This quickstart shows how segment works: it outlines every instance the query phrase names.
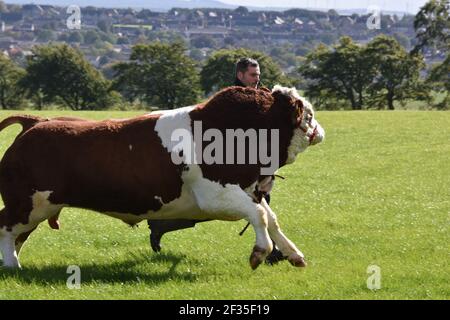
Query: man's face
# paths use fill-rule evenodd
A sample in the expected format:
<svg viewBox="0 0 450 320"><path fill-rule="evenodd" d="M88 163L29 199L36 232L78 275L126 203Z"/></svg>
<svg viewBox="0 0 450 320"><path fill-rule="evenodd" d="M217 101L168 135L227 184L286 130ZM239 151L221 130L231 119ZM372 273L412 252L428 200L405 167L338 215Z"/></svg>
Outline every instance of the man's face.
<svg viewBox="0 0 450 320"><path fill-rule="evenodd" d="M260 78L260 70L259 66L255 67L251 66L249 66L245 72L238 72L237 75L238 79L247 87L257 88Z"/></svg>

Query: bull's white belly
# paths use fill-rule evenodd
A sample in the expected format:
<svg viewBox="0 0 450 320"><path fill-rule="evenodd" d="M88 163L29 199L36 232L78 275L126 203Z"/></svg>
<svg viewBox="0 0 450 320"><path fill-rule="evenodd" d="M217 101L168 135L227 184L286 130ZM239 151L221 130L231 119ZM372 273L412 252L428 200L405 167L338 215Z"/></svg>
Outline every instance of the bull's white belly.
<svg viewBox="0 0 450 320"><path fill-rule="evenodd" d="M225 187L218 183L204 178L199 165L188 165L189 170L183 172L182 176L183 184L180 197L162 206L157 212L148 212L149 219L208 219L229 220L233 221L242 219L232 212L236 211L232 208L238 201L239 197L235 193L244 193L239 186L227 184Z"/></svg>
<svg viewBox="0 0 450 320"><path fill-rule="evenodd" d="M162 207L156 211L149 211L143 215L138 215L110 212L104 212L108 215L120 219L129 224L135 224L145 220L157 220L184 219L201 220L210 219L232 221L240 220L242 217L235 214L236 208L241 206L240 200L244 192L238 185L233 185L227 184L225 187L218 183L204 178L198 165L189 165L189 170L183 172L182 178L183 184L180 196L168 203L163 203L159 196L154 197L162 203ZM251 202L250 197L247 198Z"/></svg>

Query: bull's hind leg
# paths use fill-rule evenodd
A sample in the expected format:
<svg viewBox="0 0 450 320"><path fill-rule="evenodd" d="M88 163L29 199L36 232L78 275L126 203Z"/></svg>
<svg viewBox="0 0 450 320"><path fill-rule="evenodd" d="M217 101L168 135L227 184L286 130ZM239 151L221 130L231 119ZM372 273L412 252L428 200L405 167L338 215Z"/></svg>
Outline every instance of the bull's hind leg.
<svg viewBox="0 0 450 320"><path fill-rule="evenodd" d="M2 228L0 232L0 247L3 259L3 266L13 268L20 268L19 255L21 249L23 245L30 235L36 228L35 226L25 225L21 225L13 227L8 231L9 228Z"/></svg>
<svg viewBox="0 0 450 320"><path fill-rule="evenodd" d="M0 249L2 254L3 262L3 266L13 268L20 268L20 264L18 258L15 248L15 237L12 232L7 231L5 227L0 230Z"/></svg>
<svg viewBox="0 0 450 320"><path fill-rule="evenodd" d="M47 199L52 192L46 191L44 192L36 192L30 197L22 198L22 201L13 202L9 202L10 206L7 206L0 214L0 248L2 252L3 260L3 266L15 268L20 267L18 256L23 245L30 235L37 227L43 221L58 214L62 208L62 205L51 204ZM11 203L21 203L18 207L11 206Z"/></svg>
<svg viewBox="0 0 450 320"><path fill-rule="evenodd" d="M268 224L268 229L270 236L278 247L284 256L288 257L288 261L293 265L299 267L305 267L306 264L303 253L296 247L294 243L285 236L281 230L277 221L277 218L275 214L271 209L263 197L261 204L267 212Z"/></svg>
<svg viewBox="0 0 450 320"><path fill-rule="evenodd" d="M10 220L8 216L9 212L5 208L0 211L0 250L2 255L3 261L3 267L17 268L21 266L18 259L18 255L16 251L16 245L15 247L17 235L14 232L12 227L8 225L7 221Z"/></svg>

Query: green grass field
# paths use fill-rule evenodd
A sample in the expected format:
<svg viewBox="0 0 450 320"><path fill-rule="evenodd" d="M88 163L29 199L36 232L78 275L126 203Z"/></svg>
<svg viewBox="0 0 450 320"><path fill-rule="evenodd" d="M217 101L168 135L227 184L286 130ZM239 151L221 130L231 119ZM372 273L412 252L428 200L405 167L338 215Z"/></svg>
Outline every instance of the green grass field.
<svg viewBox="0 0 450 320"><path fill-rule="evenodd" d="M163 239L163 253L153 254L148 246L148 232L145 222L133 229L118 220L89 211L71 208L64 209L61 216L61 231L51 230L45 222L32 235L21 253L22 270L13 271L0 268L0 299L387 299L450 299L450 112L419 112L413 111L369 112L318 112L317 117L326 131L326 141L300 155L295 163L279 171L287 180L278 180L272 195L272 207L277 214L283 231L305 253L309 266L305 269L295 269L287 261L274 266L261 265L255 272L250 269L248 258L254 243L254 232L250 229L240 238L238 234L246 222L207 222L190 229L167 234ZM379 266L381 271L381 289L372 291L367 288L367 268L371 265ZM78 265L81 270L81 289L67 289L68 265ZM19 126L11 126L0 133L0 155L8 148L19 130ZM99 119L128 117L139 113L79 112L76 116ZM70 112L52 111L33 114L49 116L75 114ZM14 112L0 112L1 120Z"/></svg>

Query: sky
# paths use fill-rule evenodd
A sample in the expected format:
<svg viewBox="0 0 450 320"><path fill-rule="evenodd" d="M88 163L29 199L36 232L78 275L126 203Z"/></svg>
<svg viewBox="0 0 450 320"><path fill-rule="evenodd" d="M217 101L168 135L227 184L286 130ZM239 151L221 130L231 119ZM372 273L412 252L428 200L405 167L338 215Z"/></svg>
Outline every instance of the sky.
<svg viewBox="0 0 450 320"><path fill-rule="evenodd" d="M284 7L294 7L317 8L326 9L330 8L337 9L366 8L372 5L379 6L384 11L399 11L416 13L422 5L423 6L427 1L425 0L397 0L393 1L385 0L275 0L218 0L229 4L249 6L269 6L273 7L277 6Z"/></svg>

